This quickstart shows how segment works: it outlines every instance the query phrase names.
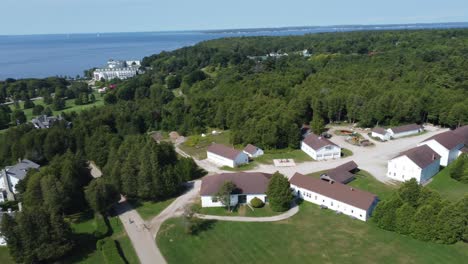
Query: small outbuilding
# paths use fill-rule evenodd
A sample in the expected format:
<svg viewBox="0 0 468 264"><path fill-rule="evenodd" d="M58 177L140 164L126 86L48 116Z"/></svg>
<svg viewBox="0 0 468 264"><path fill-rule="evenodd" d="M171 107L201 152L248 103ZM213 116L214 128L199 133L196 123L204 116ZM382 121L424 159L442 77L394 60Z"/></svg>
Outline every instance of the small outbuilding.
<svg viewBox="0 0 468 264"><path fill-rule="evenodd" d="M378 138L383 141L386 141L390 139L390 133L385 129L381 127L374 127L376 128L372 129L371 136L375 138Z"/></svg>
<svg viewBox="0 0 468 264"><path fill-rule="evenodd" d="M207 152L207 159L212 162L221 166L227 166L233 168L237 167L240 165L249 163L249 158L247 154L242 151L237 150L232 147L230 147L220 144L213 144L208 147Z"/></svg>
<svg viewBox="0 0 468 264"><path fill-rule="evenodd" d="M327 173L323 173L320 177L322 180L339 182L344 184L348 183L354 179L354 172L358 171L358 166L354 161L350 161L326 172Z"/></svg>
<svg viewBox="0 0 468 264"><path fill-rule="evenodd" d="M251 144L248 144L243 150L243 152L247 154L250 158L255 158L263 155L264 153L265 152L261 149Z"/></svg>
<svg viewBox="0 0 468 264"><path fill-rule="evenodd" d="M391 138L398 138L406 136L413 135L417 134L423 131L424 129L421 125L413 124L408 124L410 125L405 125L387 129L388 132Z"/></svg>

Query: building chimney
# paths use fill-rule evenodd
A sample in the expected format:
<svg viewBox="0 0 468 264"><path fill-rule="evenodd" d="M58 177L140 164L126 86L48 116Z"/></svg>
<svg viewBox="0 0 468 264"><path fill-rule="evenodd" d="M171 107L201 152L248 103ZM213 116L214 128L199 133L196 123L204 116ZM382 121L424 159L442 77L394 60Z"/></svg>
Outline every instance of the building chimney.
<svg viewBox="0 0 468 264"><path fill-rule="evenodd" d="M436 159L435 154L432 154L432 160L435 160Z"/></svg>

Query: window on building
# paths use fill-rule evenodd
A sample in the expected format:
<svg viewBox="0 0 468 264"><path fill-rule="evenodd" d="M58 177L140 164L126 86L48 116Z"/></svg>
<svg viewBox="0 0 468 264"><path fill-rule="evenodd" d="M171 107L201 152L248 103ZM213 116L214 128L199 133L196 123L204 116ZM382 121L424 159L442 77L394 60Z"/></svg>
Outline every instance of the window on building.
<svg viewBox="0 0 468 264"><path fill-rule="evenodd" d="M353 213L353 210L351 210L351 213Z"/></svg>
<svg viewBox="0 0 468 264"><path fill-rule="evenodd" d="M325 202L325 200L322 201Z"/></svg>
<svg viewBox="0 0 468 264"><path fill-rule="evenodd" d="M219 202L218 201L217 197L212 197L211 200L213 203Z"/></svg>
<svg viewBox="0 0 468 264"><path fill-rule="evenodd" d="M315 196L315 200L317 200L317 196Z"/></svg>

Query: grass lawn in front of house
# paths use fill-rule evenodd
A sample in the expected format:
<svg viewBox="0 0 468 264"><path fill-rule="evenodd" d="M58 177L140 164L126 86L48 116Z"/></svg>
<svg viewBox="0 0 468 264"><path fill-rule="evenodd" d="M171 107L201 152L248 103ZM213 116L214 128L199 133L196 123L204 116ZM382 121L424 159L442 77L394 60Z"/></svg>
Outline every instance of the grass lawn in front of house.
<svg viewBox="0 0 468 264"><path fill-rule="evenodd" d="M172 198L162 201L155 202L153 201L139 201L131 200L129 201L143 219L144 220L149 220L158 215L177 198Z"/></svg>
<svg viewBox="0 0 468 264"><path fill-rule="evenodd" d="M273 160L276 159L293 159L295 163L299 163L309 161L314 161L311 157L301 150L299 149L279 149L277 150L265 150L265 154L259 157L255 158L254 157L254 161L262 164L274 164Z"/></svg>
<svg viewBox="0 0 468 264"><path fill-rule="evenodd" d="M452 164L441 170L438 174L434 175L431 181L427 186L427 187L440 193L443 198L448 199L453 201L457 201L461 199L464 195L468 194L468 185L458 181L450 177L450 171Z"/></svg>

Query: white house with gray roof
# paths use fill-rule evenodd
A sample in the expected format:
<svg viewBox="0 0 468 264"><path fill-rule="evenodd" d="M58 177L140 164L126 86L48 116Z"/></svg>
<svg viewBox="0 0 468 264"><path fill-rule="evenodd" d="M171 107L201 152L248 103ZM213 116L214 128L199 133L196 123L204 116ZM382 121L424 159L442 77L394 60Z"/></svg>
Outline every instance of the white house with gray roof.
<svg viewBox="0 0 468 264"><path fill-rule="evenodd" d="M26 176L28 171L32 169L39 169L41 166L27 159L24 159L19 161L16 165L12 166L8 166L4 168L4 169L0 171L0 202L4 202L6 200L13 200L15 199L14 195L16 192L15 186L17 185L19 181L24 179Z"/></svg>

